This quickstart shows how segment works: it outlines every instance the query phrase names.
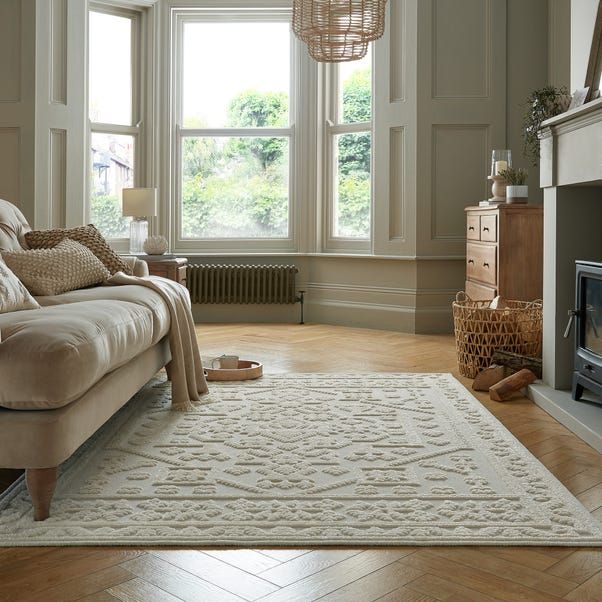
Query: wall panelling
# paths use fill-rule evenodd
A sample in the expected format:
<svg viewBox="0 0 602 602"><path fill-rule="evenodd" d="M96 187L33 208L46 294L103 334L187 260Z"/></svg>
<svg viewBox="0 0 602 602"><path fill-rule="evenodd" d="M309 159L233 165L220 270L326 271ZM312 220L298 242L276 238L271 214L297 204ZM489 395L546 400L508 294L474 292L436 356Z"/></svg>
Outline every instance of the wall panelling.
<svg viewBox="0 0 602 602"><path fill-rule="evenodd" d="M60 129L50 129L49 158L50 214L49 226L53 228L58 228L65 227L66 223L66 181L67 175L66 171L67 165L67 134L66 130Z"/></svg>
<svg viewBox="0 0 602 602"><path fill-rule="evenodd" d="M36 195L35 224L38 228L79 225L85 221L86 211L86 191L88 157L87 144L87 70L85 49L87 42L87 0L49 0L37 3L36 12L37 65L36 76Z"/></svg>
<svg viewBox="0 0 602 602"><path fill-rule="evenodd" d="M51 0L50 5L50 38L51 52L49 53L50 63L49 67L50 75L49 98L50 102L61 104L67 104L67 87L68 25L67 21L68 17L68 5L67 0Z"/></svg>
<svg viewBox="0 0 602 602"><path fill-rule="evenodd" d="M450 125L434 125L432 131L432 159L431 174L432 178L431 215L431 239L450 239L465 242L465 220L464 209L467 204L467 200L475 202L486 198L488 191L486 176L489 165L488 158L490 145L489 138L489 126L478 124L454 124Z"/></svg>
<svg viewBox="0 0 602 602"><path fill-rule="evenodd" d="M0 199L4 199L19 205L20 195L20 174L21 138L20 129L15 127L0 127Z"/></svg>
<svg viewBox="0 0 602 602"><path fill-rule="evenodd" d="M390 143L389 154L391 167L389 171L390 180L389 193L389 240L399 240L403 243L405 238L406 222L405 210L406 206L405 193L405 183L407 179L407 175L405 171L406 164L405 137L405 129L403 126L390 128Z"/></svg>
<svg viewBox="0 0 602 602"><path fill-rule="evenodd" d="M0 102L18 102L21 97L21 30L22 8L20 0L1 0L0 5L0 56L4 58L0 62Z"/></svg>

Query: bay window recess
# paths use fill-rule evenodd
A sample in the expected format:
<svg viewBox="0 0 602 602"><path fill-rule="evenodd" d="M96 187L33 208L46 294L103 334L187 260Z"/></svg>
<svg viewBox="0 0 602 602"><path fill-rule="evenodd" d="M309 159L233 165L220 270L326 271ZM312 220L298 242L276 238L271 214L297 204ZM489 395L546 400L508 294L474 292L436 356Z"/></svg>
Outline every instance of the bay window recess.
<svg viewBox="0 0 602 602"><path fill-rule="evenodd" d="M141 112L140 57L141 21L139 12L101 5L91 4L89 15L89 117L90 127L89 202L88 213L90 222L96 225L103 235L112 241L119 250L126 250L130 219L122 216L121 192L123 188L138 186L141 180L140 157L142 118Z"/></svg>
<svg viewBox="0 0 602 602"><path fill-rule="evenodd" d="M222 9L204 2L183 9L169 2L163 14L170 21L169 34L164 38L171 50L169 85L165 87L166 118L162 202L170 206L159 228L170 237L172 249L179 252L372 252L372 156L373 138L372 83L372 48L361 61L321 66L319 71L290 31L291 9L274 8L274 3L260 1L250 9L243 1ZM145 147L148 126L143 119L148 102L143 94L142 29L147 27L145 12L91 2L89 16L89 104L90 138L89 218L118 250L128 250L129 218L122 217L121 194L122 188L144 186L156 167L145 159L151 156Z"/></svg>
<svg viewBox="0 0 602 602"><path fill-rule="evenodd" d="M165 179L170 206L168 220L173 250L182 253L226 253L331 252L370 253L372 248L372 150L373 143L372 92L372 48L363 60L337 65L317 65L291 31L291 11L270 0L257 0L253 3L233 0L222 6L209 0L188 3L184 8L174 0L168 0L163 14L170 22L165 40L170 46L169 86L165 86L166 125Z"/></svg>
<svg viewBox="0 0 602 602"><path fill-rule="evenodd" d="M295 51L288 12L244 10L221 11L199 10L178 15L175 22L173 65L175 98L172 130L175 163L172 167L173 197L175 201L173 216L173 237L179 250L294 250L295 129L296 105L294 92L296 88Z"/></svg>

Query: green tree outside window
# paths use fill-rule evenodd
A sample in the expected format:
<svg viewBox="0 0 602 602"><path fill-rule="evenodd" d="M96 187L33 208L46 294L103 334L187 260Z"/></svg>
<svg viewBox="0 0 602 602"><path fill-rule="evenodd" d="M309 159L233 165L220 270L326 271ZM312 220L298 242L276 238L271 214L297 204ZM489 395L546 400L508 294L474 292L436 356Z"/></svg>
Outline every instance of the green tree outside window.
<svg viewBox="0 0 602 602"><path fill-rule="evenodd" d="M288 233L288 139L284 137L235 137L229 138L185 137L182 144L182 235L187 238L222 237L285 237ZM371 142L370 134L340 135L338 150L338 199L339 229L347 235L356 236L365 233L369 219L370 176ZM236 128L255 127L285 127L288 122L288 99L284 93L247 90L235 97L228 108L228 127ZM342 108L347 122L369 121L371 114L370 74L368 69L354 72L343 84ZM122 233L124 227L119 198L97 196L92 201L92 220L108 238ZM202 127L201 123L187 124L188 127Z"/></svg>

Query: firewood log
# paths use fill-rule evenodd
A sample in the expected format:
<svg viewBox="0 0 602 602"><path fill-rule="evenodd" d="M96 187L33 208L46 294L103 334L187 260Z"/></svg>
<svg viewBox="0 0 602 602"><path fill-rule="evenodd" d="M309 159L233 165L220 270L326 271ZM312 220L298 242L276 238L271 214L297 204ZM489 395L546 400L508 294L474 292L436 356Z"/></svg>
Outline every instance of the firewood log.
<svg viewBox="0 0 602 602"><path fill-rule="evenodd" d="M494 364L478 373L473 382L472 389L476 391L489 391L490 387L496 384L506 377L506 367Z"/></svg>
<svg viewBox="0 0 602 602"><path fill-rule="evenodd" d="M531 371L527 369L523 369L518 372L509 376L491 387L489 388L490 399L499 402L508 400L512 395L537 380L536 375Z"/></svg>
<svg viewBox="0 0 602 602"><path fill-rule="evenodd" d="M505 366L516 372L525 369L531 370L540 379L542 375L542 360L538 358L525 356L500 350L496 350L493 354L491 360L491 364Z"/></svg>
<svg viewBox="0 0 602 602"><path fill-rule="evenodd" d="M507 309L509 306L505 298L502 297L498 295L491 302L489 306L490 309L495 309L499 310L503 309Z"/></svg>

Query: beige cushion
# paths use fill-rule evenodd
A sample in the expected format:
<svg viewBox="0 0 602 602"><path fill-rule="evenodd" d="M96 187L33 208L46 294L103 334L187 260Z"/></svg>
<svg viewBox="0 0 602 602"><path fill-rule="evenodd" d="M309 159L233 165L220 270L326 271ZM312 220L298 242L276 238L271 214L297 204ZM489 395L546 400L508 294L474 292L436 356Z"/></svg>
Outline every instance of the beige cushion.
<svg viewBox="0 0 602 602"><path fill-rule="evenodd" d="M129 302L104 300L82 302L43 308L37 311L14 312L0 315L0 384L0 406L15 409L48 409L61 407L77 399L109 372L126 363L153 345L155 338L152 313L148 308Z"/></svg>
<svg viewBox="0 0 602 602"><path fill-rule="evenodd" d="M131 303L144 307L150 311L153 328L153 344L157 342L167 334L170 326L170 316L166 304L158 293L145 287L133 285L123 286L102 286L67 292L56 296L42 296L35 298L42 307L76 303L99 300L120 301Z"/></svg>
<svg viewBox="0 0 602 602"><path fill-rule="evenodd" d="M25 218L19 209L9 202L4 200L0 199L0 251L7 250L17 250L23 248L24 237L25 233L31 229L30 228Z"/></svg>
<svg viewBox="0 0 602 602"><path fill-rule="evenodd" d="M25 234L25 241L29 248L33 249L48 248L54 247L66 238L74 240L89 248L107 268L111 274L121 271L131 275L133 270L114 252L100 233L91 223L90 225L67 229L62 229L31 231Z"/></svg>
<svg viewBox="0 0 602 602"><path fill-rule="evenodd" d="M16 276L0 258L0 314L2 313L39 308L40 306L20 280Z"/></svg>
<svg viewBox="0 0 602 602"><path fill-rule="evenodd" d="M97 284L106 280L110 277L110 273L99 259L86 247L70 239L64 239L55 248L14 251L6 251L2 253L4 261L34 295L56 295L64 292Z"/></svg>

